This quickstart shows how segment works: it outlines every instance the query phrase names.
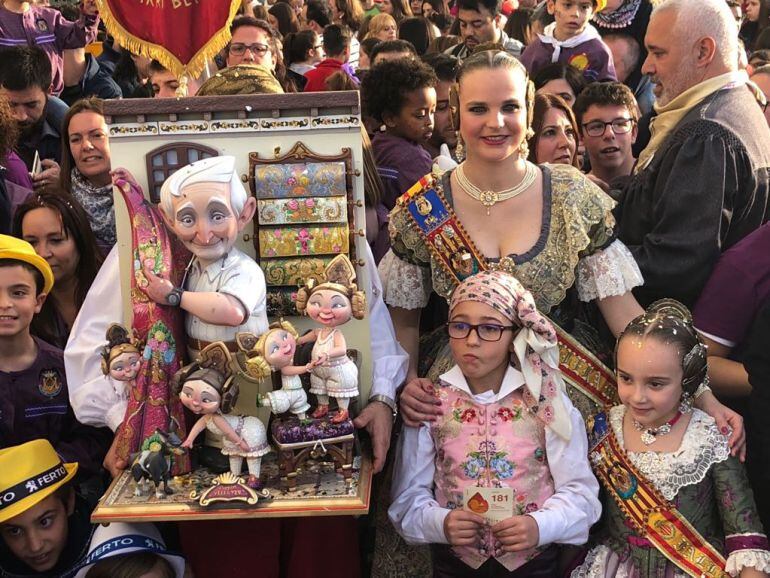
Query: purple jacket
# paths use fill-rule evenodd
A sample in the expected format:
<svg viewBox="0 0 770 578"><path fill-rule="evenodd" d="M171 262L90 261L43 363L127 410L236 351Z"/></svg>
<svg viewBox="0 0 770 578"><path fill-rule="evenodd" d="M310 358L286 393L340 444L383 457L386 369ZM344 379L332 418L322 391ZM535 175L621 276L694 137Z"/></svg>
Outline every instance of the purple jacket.
<svg viewBox="0 0 770 578"><path fill-rule="evenodd" d="M611 52L601 39L592 39L572 47L562 47L557 62L571 65L582 72L587 83L598 81L617 81L616 74ZM531 77L535 75L539 70L552 63L552 56L554 52L554 45L544 43L539 37L526 47L522 55L521 60Z"/></svg>
<svg viewBox="0 0 770 578"><path fill-rule="evenodd" d="M52 64L52 94L57 96L63 91L63 62L62 53L64 49L82 48L96 39L99 17L83 15L77 23L66 20L58 10L31 4L29 9L22 14L11 12L0 5L0 48L24 45L37 46L46 52Z"/></svg>
<svg viewBox="0 0 770 578"><path fill-rule="evenodd" d="M82 471L92 475L101 471L101 464L113 438L111 432L105 428L98 429L80 424L76 419L70 405L62 351L34 337L39 353L30 368L16 372L0 372L0 447L4 448L40 438L48 439L65 462L78 462Z"/></svg>

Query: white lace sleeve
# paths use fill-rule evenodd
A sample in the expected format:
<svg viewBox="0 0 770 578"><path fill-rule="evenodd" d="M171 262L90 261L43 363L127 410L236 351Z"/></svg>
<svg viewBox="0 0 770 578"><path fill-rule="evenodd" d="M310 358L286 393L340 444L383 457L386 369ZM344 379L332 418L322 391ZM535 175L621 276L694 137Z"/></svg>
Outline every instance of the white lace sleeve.
<svg viewBox="0 0 770 578"><path fill-rule="evenodd" d="M742 550L736 550L728 555L725 571L734 577L739 575L744 568L749 567L761 572L770 572L770 552L765 550L751 549L746 549Z"/></svg>
<svg viewBox="0 0 770 578"><path fill-rule="evenodd" d="M432 290L430 269L409 263L401 259L389 250L379 264L378 270L383 287L383 295L386 305L408 309L421 309L427 305Z"/></svg>
<svg viewBox="0 0 770 578"><path fill-rule="evenodd" d="M623 295L633 288L643 284L643 278L638 266L628 248L620 240L615 240L609 246L590 255L581 258L577 267L577 287L580 300L586 302L607 297Z"/></svg>

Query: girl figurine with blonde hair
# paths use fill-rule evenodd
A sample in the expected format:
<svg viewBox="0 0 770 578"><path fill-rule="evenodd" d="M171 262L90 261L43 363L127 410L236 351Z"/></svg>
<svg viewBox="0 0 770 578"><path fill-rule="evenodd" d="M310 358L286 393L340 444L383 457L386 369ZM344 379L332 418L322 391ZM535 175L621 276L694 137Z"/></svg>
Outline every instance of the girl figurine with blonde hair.
<svg viewBox="0 0 770 578"><path fill-rule="evenodd" d="M133 338L125 327L118 324L111 324L106 333L107 345L103 346L101 367L103 374L110 377L117 396L122 400L127 399L133 387L141 365L141 343Z"/></svg>
<svg viewBox="0 0 770 578"><path fill-rule="evenodd" d="M300 375L309 372L315 365L314 361L302 366L293 365L297 345L298 333L291 323L281 320L271 324L269 330L260 336L249 354L253 355L246 360L246 371L250 376L263 379L271 375L273 371L280 370L282 389L258 396L258 405L269 407L275 415L290 411L301 420L306 420L306 412L310 407L307 401L307 396L301 382Z"/></svg>
<svg viewBox="0 0 770 578"><path fill-rule="evenodd" d="M341 423L349 418L348 408L350 398L358 396L358 368L347 355L347 344L344 336L338 327L348 322L351 318L363 319L366 309L366 300L364 292L359 290L355 283L356 275L352 264L346 255L338 255L330 262L325 271L325 281L317 286L312 278L297 294L296 305L299 312L307 315L322 326L309 332L298 339L297 343L302 344L313 341L312 357L314 366L311 373L311 393L316 394L319 404L312 416L319 419L329 413L329 397L335 397L340 411L330 419L332 423Z"/></svg>
<svg viewBox="0 0 770 578"><path fill-rule="evenodd" d="M202 350L197 361L179 370L172 379L173 391L178 394L183 405L196 415L201 416L191 429L181 447L191 448L196 437L205 429L222 438L222 454L229 457L230 472L239 477L245 457L249 472L248 485L255 488L260 486L259 480L261 465L261 457L270 451L264 424L256 417L229 414L237 401L239 389L233 377L231 356L223 342L215 342Z"/></svg>

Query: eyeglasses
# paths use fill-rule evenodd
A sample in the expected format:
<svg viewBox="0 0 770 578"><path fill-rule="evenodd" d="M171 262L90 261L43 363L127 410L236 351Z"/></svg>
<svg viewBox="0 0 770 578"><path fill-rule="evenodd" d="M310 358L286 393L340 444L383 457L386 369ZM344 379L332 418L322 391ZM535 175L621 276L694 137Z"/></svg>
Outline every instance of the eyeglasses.
<svg viewBox="0 0 770 578"><path fill-rule="evenodd" d="M475 330L478 337L483 341L492 342L496 342L500 340L504 331L514 329L514 326L504 326L488 323L475 325L463 322L449 322L446 324L448 332L450 338L457 339L463 339L467 338L472 330Z"/></svg>
<svg viewBox="0 0 770 578"><path fill-rule="evenodd" d="M609 122L605 122L597 120L586 123L582 125L585 132L588 136L596 137L603 136L605 133L607 125L611 127L614 134L616 135L629 133L632 129L634 125L634 120L626 118L616 118Z"/></svg>
<svg viewBox="0 0 770 578"><path fill-rule="evenodd" d="M229 53L238 56L245 54L246 50L249 50L254 56L264 56L269 49L268 45L259 43L249 44L249 45L241 43L234 43L230 45Z"/></svg>

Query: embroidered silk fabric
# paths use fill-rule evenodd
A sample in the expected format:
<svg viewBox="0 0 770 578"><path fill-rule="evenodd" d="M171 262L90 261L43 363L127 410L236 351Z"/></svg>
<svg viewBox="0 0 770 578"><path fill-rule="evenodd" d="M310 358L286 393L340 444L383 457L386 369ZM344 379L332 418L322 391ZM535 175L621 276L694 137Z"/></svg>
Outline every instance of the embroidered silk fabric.
<svg viewBox="0 0 770 578"><path fill-rule="evenodd" d="M260 228L259 233L260 257L284 257L318 255L332 255L340 253L349 253L349 238L347 225L334 225L332 226L312 226L297 228L288 227L266 228Z"/></svg>
<svg viewBox="0 0 770 578"><path fill-rule="evenodd" d="M305 223L330 223L347 221L347 196L338 197L317 197L278 199L258 199L258 216L260 224L277 225Z"/></svg>
<svg viewBox="0 0 770 578"><path fill-rule="evenodd" d="M762 549L767 544L756 510L751 490L742 464L730 455L726 439L720 435L712 418L695 408L679 450L669 453L629 452L629 458L665 497L672 499L677 508L710 543L727 557L727 568L730 573L749 565L762 569L770 568L770 553ZM605 499L603 524L591 550L582 565L573 571L572 578L611 578L678 578L687 576L626 523L615 501ZM619 406L610 410L610 425L622 446L622 419L626 408Z"/></svg>
<svg viewBox="0 0 770 578"><path fill-rule="evenodd" d="M530 414L519 390L515 391L501 401L480 406L465 392L440 381L437 387L437 396L447 410L431 428L435 446L441 450L436 454L435 497L440 506L452 509L463 507L465 487L511 487L514 491L514 515L521 515L538 510L547 499L554 494L554 485L546 459L544 425ZM494 537L487 528L481 548L465 547L455 548L454 552L471 568L477 568L495 554ZM521 552L496 555L496 559L511 572L541 552L537 548Z"/></svg>
<svg viewBox="0 0 770 578"><path fill-rule="evenodd" d="M345 180L345 162L321 162L317 163L296 163L261 165L254 165L254 175L256 195L258 199L275 198L345 196L347 192Z"/></svg>
<svg viewBox="0 0 770 578"><path fill-rule="evenodd" d="M583 257L594 254L613 243L615 222L611 212L615 202L572 167L561 165L546 165L542 167L544 174L544 204L542 233L537 245L524 256L506 256L491 265L514 275L533 295L538 309L542 313L547 314L564 299L567 290L575 284L585 285L587 294L605 289L599 281L578 278L578 263ZM424 277L431 275L432 289L447 300L457 284L431 256L427 247L404 210L397 206L390 214L390 231L392 251L395 257L409 264L423 268L419 273L387 256L380 270L386 301L389 305L417 309L427 303L427 295L404 291L403 287L428 287ZM632 259L617 268L623 272L635 270L637 274L624 280L627 291L640 283L641 277ZM439 181L448 203L452 204L448 173ZM586 277L603 268L594 262L582 268ZM607 255L607 262L616 257L627 258L621 250ZM619 280L613 279L612 284L616 285ZM611 287L609 295L616 294Z"/></svg>

